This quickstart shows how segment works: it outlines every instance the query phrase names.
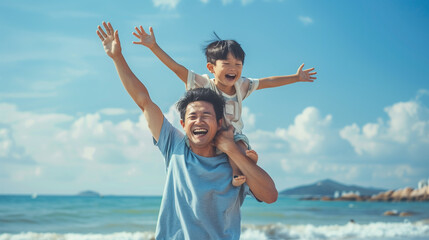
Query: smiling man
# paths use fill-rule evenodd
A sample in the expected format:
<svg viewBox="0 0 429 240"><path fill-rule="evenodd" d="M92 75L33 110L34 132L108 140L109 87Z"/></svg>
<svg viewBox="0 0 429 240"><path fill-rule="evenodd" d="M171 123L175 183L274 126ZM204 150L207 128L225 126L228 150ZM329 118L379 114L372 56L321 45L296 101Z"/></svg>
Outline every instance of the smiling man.
<svg viewBox="0 0 429 240"><path fill-rule="evenodd" d="M107 55L112 58L120 78L127 91L143 112L155 142L164 156L166 167L166 182L157 225L156 234L157 239L240 239L241 221L240 208L246 195L254 195L258 200L270 203L277 201L278 193L270 176L253 161L247 158L234 142L232 128L221 130L224 104L224 100L212 90L201 88L190 91L178 102L177 106L181 116L181 124L187 135L184 135L170 124L157 105L153 103L145 86L133 73L122 55L118 32L114 30L110 23L103 23L105 31L98 25L97 33L102 42ZM233 187L230 180L232 170L228 162L228 157L233 160L247 178L247 182L239 187ZM215 147L225 154L216 155Z"/></svg>

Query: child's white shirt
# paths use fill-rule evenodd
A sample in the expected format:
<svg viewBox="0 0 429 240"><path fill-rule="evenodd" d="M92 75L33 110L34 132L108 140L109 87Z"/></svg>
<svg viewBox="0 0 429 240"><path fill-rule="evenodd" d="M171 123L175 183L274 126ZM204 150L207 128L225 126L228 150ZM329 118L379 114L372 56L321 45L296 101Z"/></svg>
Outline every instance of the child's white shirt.
<svg viewBox="0 0 429 240"><path fill-rule="evenodd" d="M234 128L234 134L241 134L244 127L243 122L241 117L242 109L242 101L250 95L254 91L258 88L259 83L259 79L254 79L242 77L236 81L234 85L236 92L234 95L229 95L221 91L217 88L215 84L214 79L210 79L208 75L201 75L197 74L192 71L188 71L188 75L186 87L186 90L189 90L197 88L209 88L222 95L225 100L224 119L225 117L226 126L232 125Z"/></svg>

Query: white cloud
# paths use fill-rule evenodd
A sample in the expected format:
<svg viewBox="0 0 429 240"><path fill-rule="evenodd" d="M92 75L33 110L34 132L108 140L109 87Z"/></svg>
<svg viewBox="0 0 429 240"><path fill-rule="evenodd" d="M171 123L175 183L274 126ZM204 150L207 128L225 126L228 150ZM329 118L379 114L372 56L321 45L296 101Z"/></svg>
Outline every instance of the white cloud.
<svg viewBox="0 0 429 240"><path fill-rule="evenodd" d="M141 115L135 122L127 119L117 123L105 120L100 112L85 115L78 117L61 114L43 114L19 110L15 105L2 103L0 109L2 116L0 123L4 127L0 128L0 158L3 170L10 176L7 184L13 191L34 192L31 188L40 185L41 189L49 182L61 182L61 189L56 189L57 192L66 191L78 191L82 189L72 190L87 181L88 186L94 185L97 190L108 192L115 191L105 185L106 181L111 182L133 182L126 188L117 185L117 191L125 193L138 193L142 182L162 178L163 174L163 162L161 154L153 144L152 137L144 117ZM140 174L130 174L130 168L141 168ZM158 191L162 190L163 181L158 181ZM111 180L114 176L121 180ZM55 191L54 187L50 190Z"/></svg>
<svg viewBox="0 0 429 240"><path fill-rule="evenodd" d="M181 0L152 0L153 3L155 7L165 8L172 9L176 8L176 7L180 1Z"/></svg>
<svg viewBox="0 0 429 240"><path fill-rule="evenodd" d="M121 109L105 109L80 116L61 114L44 114L20 110L13 104L0 103L0 159L2 166L0 173L9 177L5 185L28 192L39 191L31 189L43 188L49 182L62 182L61 190L70 192L82 190L82 186L107 193L158 193L162 192L164 166L162 156L153 144L151 135L143 114L135 120L135 113ZM274 178L280 189L292 179L301 184L329 177L340 181L369 186L383 186L387 183L394 187L406 183L412 184L427 175L426 158L429 154L429 110L425 105L417 100L397 103L385 108L387 120L380 118L375 122L362 125L352 124L336 130L333 126L333 117L329 114L322 114L320 110L314 107L308 107L295 117L291 125L279 126L276 130L268 131L258 126L256 115L247 107L243 109L243 119L246 125L244 133L249 137L251 146L259 153L259 164ZM180 130L179 115L173 104L164 116ZM116 114L121 114L121 122L112 122L107 119ZM148 186L140 184L147 181L156 182L156 186Z"/></svg>
<svg viewBox="0 0 429 240"><path fill-rule="evenodd" d="M94 147L88 146L83 148L82 158L85 159L90 160L88 161L93 161L94 159L94 155L96 151L96 148Z"/></svg>
<svg viewBox="0 0 429 240"><path fill-rule="evenodd" d="M242 116L243 122L246 128L246 130L254 128L255 124L256 118L255 114L251 113L249 108L247 107L243 107L242 110Z"/></svg>
<svg viewBox="0 0 429 240"><path fill-rule="evenodd" d="M99 113L106 115L112 116L123 115L127 113L127 110L119 108L104 108L99 111Z"/></svg>
<svg viewBox="0 0 429 240"><path fill-rule="evenodd" d="M249 128L243 132L249 137L251 146L259 153L259 163L275 178L289 183L293 179L300 184L307 182L311 179L318 180L329 177L337 180L361 185L385 187L398 186L415 183L422 177L426 176L429 169L425 166L425 156L429 156L429 110L420 102L414 101L403 103L397 103L385 108L390 120L379 119L374 123L369 123L360 128L357 124L352 124L339 129L333 128L332 123L333 118L330 114L322 115L316 107L308 107L296 116L292 124L272 131L266 131L257 128L258 124L255 119L255 129Z"/></svg>
<svg viewBox="0 0 429 240"><path fill-rule="evenodd" d="M362 170L359 165L353 165L346 162L341 162L335 163L317 160L311 159L305 157L297 158L285 158L281 160L281 167L286 173L290 175L303 176L311 176L320 179L329 177L338 179L339 178L346 180L350 180L354 179L360 175Z"/></svg>
<svg viewBox="0 0 429 240"><path fill-rule="evenodd" d="M12 146L12 142L10 138L8 129L0 129L0 157L4 157L8 156Z"/></svg>
<svg viewBox="0 0 429 240"><path fill-rule="evenodd" d="M299 20L305 25L308 25L313 23L313 19L311 17L305 16L299 16Z"/></svg>
<svg viewBox="0 0 429 240"><path fill-rule="evenodd" d="M417 101L399 102L384 109L389 118L386 122L380 118L376 123L367 123L361 129L356 123L345 127L340 132L340 136L352 145L356 153L360 155L381 156L399 156L409 158L414 155L420 158L428 153L427 146L429 146L429 109Z"/></svg>
<svg viewBox="0 0 429 240"><path fill-rule="evenodd" d="M293 151L299 153L313 153L321 150L325 141L326 143L327 132L330 126L332 120L332 116L328 115L323 118L320 116L320 112L314 107L307 107L302 113L297 116L294 121L294 124L289 126L288 129L284 129L280 128L275 131L275 134L282 139L288 142L291 146Z"/></svg>

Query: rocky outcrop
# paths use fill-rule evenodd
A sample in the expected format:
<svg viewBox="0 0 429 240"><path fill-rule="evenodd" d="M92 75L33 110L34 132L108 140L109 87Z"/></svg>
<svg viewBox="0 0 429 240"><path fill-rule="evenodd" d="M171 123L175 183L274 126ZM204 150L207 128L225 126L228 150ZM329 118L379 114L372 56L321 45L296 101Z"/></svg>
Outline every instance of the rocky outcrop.
<svg viewBox="0 0 429 240"><path fill-rule="evenodd" d="M391 190L384 192L382 192L369 198L369 201L429 201L429 186L425 186L425 187L419 189L415 189L408 187L401 189L399 189L395 191Z"/></svg>
<svg viewBox="0 0 429 240"><path fill-rule="evenodd" d="M390 211L386 211L382 214L385 216L393 216L406 217L415 215L412 213L414 212L400 212L400 213L395 210L388 210Z"/></svg>
<svg viewBox="0 0 429 240"><path fill-rule="evenodd" d="M394 190L390 190L371 196L362 196L352 193L348 194L344 194L340 197L334 198L326 196L324 197L313 197L301 198L301 200L311 200L334 201L396 201L394 202L403 201L429 201L429 186L422 187L424 188L415 189L408 187L402 189Z"/></svg>

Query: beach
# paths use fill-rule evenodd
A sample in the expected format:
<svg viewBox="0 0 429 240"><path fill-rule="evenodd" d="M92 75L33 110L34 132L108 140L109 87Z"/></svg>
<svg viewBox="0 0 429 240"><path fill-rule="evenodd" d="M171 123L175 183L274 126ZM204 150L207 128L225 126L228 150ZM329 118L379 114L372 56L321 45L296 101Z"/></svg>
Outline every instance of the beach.
<svg viewBox="0 0 429 240"><path fill-rule="evenodd" d="M346 202L302 201L297 198L285 197L280 197L276 203L268 205L257 201L249 197L245 201L242 207L242 232L241 239L412 239L417 240L429 238L429 202ZM0 200L0 240L53 239L77 240L86 239L153 239L154 235L161 197L157 196L107 196L99 197L61 196L1 195ZM410 212L411 216L404 217L383 215L385 211Z"/></svg>

